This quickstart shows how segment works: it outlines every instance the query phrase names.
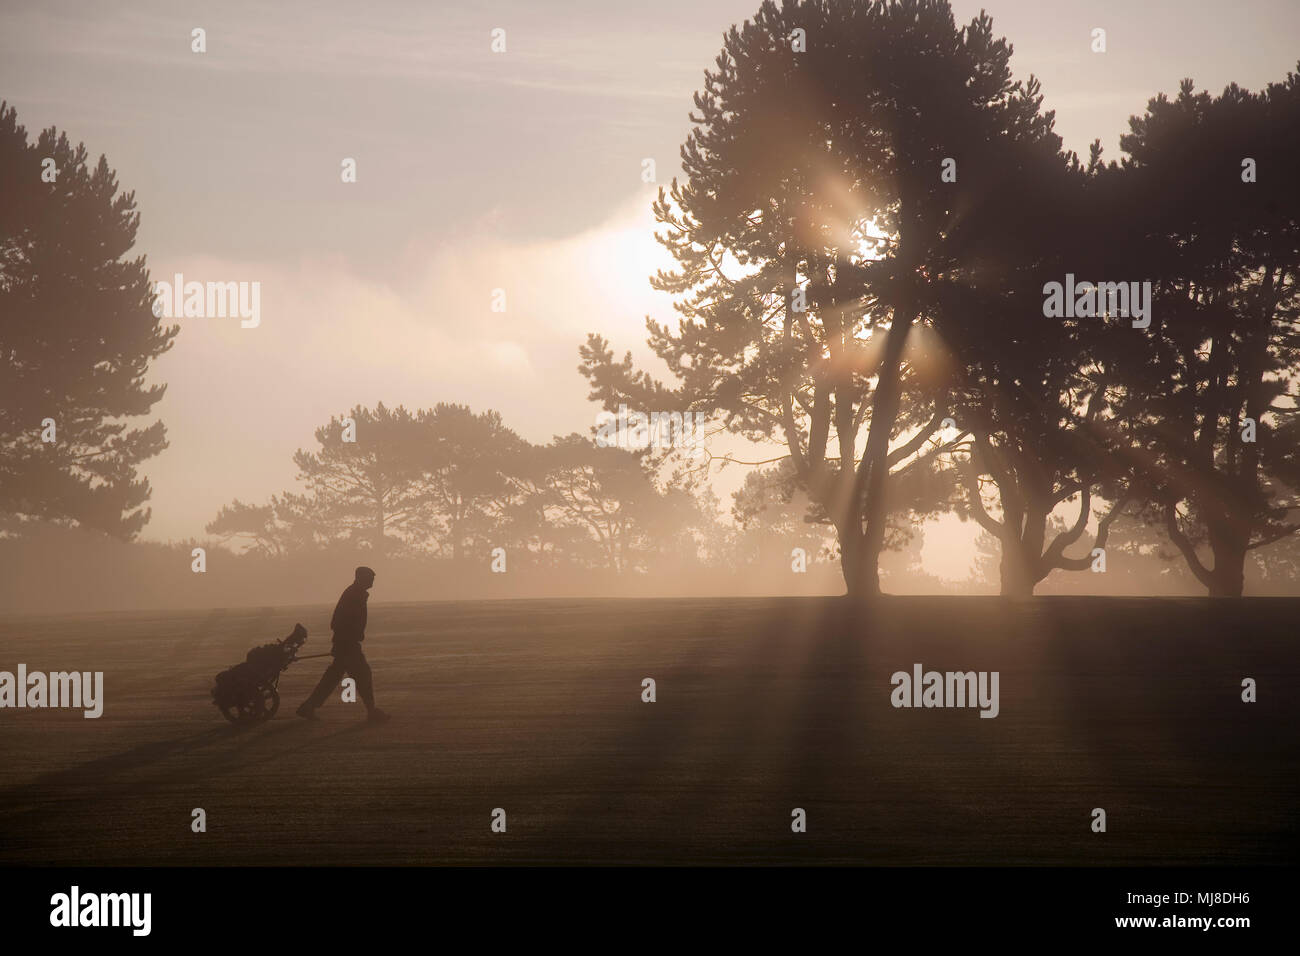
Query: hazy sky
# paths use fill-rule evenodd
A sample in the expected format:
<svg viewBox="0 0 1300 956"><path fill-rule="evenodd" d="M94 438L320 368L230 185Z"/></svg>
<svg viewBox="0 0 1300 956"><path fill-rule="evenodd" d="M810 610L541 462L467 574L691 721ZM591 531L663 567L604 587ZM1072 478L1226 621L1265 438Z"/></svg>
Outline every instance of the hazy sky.
<svg viewBox="0 0 1300 956"><path fill-rule="evenodd" d="M644 280L661 260L648 212L655 187L641 182L641 160L655 158L661 183L675 175L693 92L721 47L722 32L755 12L758 0L439 2L72 2L0 0L0 90L31 134L52 124L110 160L124 188L135 190L142 220L136 248L147 255L154 278L261 282L261 325L243 330L236 319L183 319L175 348L154 366L169 391L156 410L167 426L172 447L143 467L155 487L149 538L202 536L202 526L233 496L256 502L293 485L292 451L312 445L313 428L357 403L426 407L443 400L500 410L508 424L533 441L590 428L596 413L577 370L577 347L591 330L644 357L644 315L671 319L669 306ZM984 8L1014 45L1013 71L1038 76L1067 147L1085 154L1096 137L1114 159L1128 118L1187 75L1215 93L1231 80L1252 89L1285 76L1300 57L1298 0L954 1L962 23ZM969 556L959 549L933 571L963 577ZM342 158L357 159L358 183L340 182ZM1092 28L1107 29L1108 52L1089 51ZM506 29L507 53L490 52L490 30ZM207 53L189 52L194 27L206 29ZM489 310L495 287L508 291L505 314Z"/></svg>

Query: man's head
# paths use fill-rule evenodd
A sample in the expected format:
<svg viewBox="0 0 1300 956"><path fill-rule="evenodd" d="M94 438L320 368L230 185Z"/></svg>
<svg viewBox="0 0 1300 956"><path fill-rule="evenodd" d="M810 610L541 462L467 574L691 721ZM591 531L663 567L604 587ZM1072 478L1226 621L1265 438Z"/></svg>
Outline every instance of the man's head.
<svg viewBox="0 0 1300 956"><path fill-rule="evenodd" d="M373 584L375 579L375 572L369 567L362 566L355 569L355 583L359 584L368 590Z"/></svg>

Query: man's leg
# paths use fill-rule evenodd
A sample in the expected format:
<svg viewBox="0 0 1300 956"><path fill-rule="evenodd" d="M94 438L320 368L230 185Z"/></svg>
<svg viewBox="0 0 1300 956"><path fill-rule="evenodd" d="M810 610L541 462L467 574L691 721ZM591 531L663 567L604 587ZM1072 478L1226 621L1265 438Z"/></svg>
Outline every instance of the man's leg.
<svg viewBox="0 0 1300 956"><path fill-rule="evenodd" d="M359 645L349 654L346 664L348 674L355 679L358 692L361 699L367 710L368 718L373 721L383 721L388 719L389 715L377 708L374 702L372 674L370 667Z"/></svg>
<svg viewBox="0 0 1300 956"><path fill-rule="evenodd" d="M358 693L368 712L373 712L375 708L373 692L372 672L363 652L358 647L353 658L348 662L348 673L355 679Z"/></svg>
<svg viewBox="0 0 1300 956"><path fill-rule="evenodd" d="M300 715L308 714L321 706L329 695L339 684L346 670L346 663L337 654L323 674L317 686L310 696L297 710Z"/></svg>

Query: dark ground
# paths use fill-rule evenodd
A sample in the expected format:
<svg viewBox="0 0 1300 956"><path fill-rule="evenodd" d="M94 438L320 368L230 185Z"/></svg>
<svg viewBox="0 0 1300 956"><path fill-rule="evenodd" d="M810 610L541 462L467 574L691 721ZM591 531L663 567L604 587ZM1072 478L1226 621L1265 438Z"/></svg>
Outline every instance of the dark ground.
<svg viewBox="0 0 1300 956"><path fill-rule="evenodd" d="M360 704L327 703L316 725L293 717L326 661L295 663L280 682L284 701L276 720L242 733L231 729L208 700L214 674L302 621L312 635L303 653L327 651L329 607L0 618L0 670L104 670L105 716L86 721L79 711L0 710L0 864L858 863L863 864L1295 864L1300 840L1300 657L1296 649L1299 599L1210 600L1047 598L1012 606L993 598L893 598L872 612L850 612L840 599L779 598L764 600L575 600L372 605L366 644L382 705L396 718L384 727L366 726ZM981 720L976 709L893 709L889 675L916 662L931 670L1000 670L1001 715ZM808 810L808 833L790 833L793 807ZM1107 809L1108 833L1090 832L1093 807ZM1259 703L1241 702L1241 679L1258 681ZM489 832L494 807L506 808L508 833ZM657 680L658 702L640 702L641 679ZM189 830L194 807L208 811L208 833Z"/></svg>

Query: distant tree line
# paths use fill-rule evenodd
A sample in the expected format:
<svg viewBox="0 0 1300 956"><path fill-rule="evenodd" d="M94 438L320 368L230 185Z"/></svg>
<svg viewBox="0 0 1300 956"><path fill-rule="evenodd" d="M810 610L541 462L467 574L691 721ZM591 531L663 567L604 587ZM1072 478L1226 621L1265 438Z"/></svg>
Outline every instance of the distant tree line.
<svg viewBox="0 0 1300 956"><path fill-rule="evenodd" d="M347 544L389 559L423 553L455 562L487 562L495 548L504 549L511 563L604 567L620 572L643 570L665 553L697 559L699 529L713 520L688 487L660 487L648 456L616 447L604 447L576 433L536 446L509 429L495 410L476 414L465 406L445 403L414 412L381 404L372 409L357 407L315 430L316 448L293 455L303 490L277 495L261 506L235 501L224 507L205 530L228 540L243 540L250 551L279 556Z"/></svg>

